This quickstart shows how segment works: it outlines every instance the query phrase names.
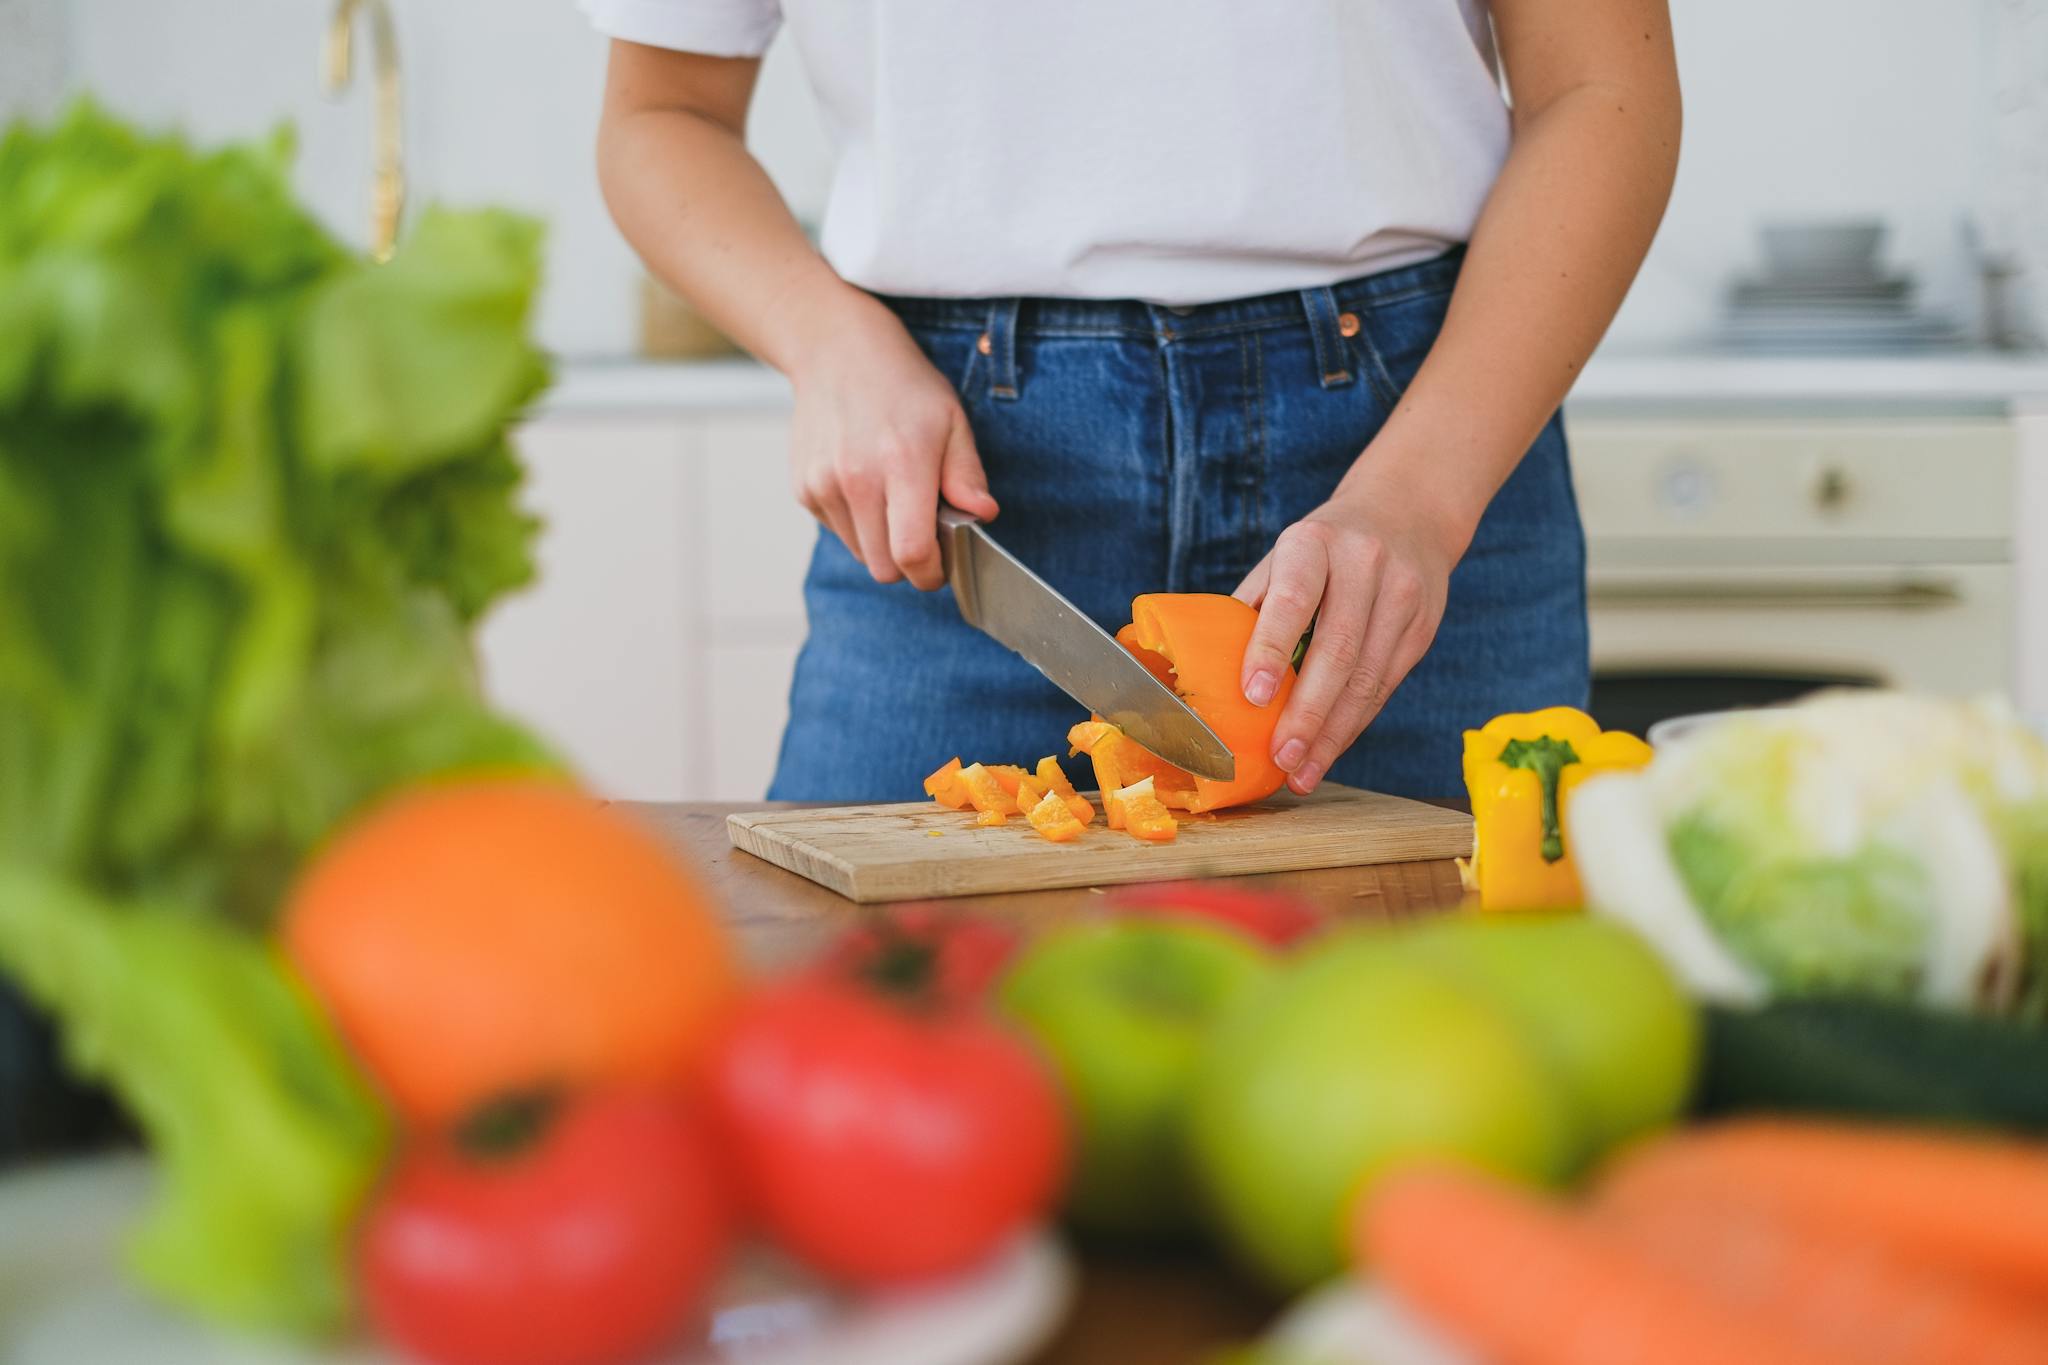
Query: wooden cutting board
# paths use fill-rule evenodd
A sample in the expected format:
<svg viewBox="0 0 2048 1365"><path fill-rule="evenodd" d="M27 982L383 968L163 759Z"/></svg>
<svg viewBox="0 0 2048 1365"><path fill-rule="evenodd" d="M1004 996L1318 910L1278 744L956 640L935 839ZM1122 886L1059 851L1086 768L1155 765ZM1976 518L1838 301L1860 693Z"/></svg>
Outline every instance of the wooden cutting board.
<svg viewBox="0 0 2048 1365"><path fill-rule="evenodd" d="M930 802L751 812L727 817L732 845L859 902L878 902L1439 859L1470 855L1472 820L1462 812L1328 783L1307 799L1285 794L1254 805L1183 818L1175 841L1152 845L1106 828L1099 814L1082 839L1061 845L1045 840L1018 816L1002 827L979 828L972 812L953 811Z"/></svg>

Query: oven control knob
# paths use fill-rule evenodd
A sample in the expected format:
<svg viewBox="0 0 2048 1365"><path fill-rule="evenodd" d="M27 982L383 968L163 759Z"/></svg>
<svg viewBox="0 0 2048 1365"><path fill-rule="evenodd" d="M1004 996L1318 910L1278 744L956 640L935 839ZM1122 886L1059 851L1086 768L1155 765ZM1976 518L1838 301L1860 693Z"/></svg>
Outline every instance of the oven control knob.
<svg viewBox="0 0 2048 1365"><path fill-rule="evenodd" d="M1715 499L1714 480L1710 468L1702 462L1689 456L1682 456L1671 461L1663 471L1658 490L1659 500L1667 511L1679 517L1692 518L1703 514Z"/></svg>
<svg viewBox="0 0 2048 1365"><path fill-rule="evenodd" d="M1819 511L1831 513L1840 511L1849 502L1852 486L1848 473L1838 464L1830 462L1821 466L1814 477L1811 486L1811 500Z"/></svg>

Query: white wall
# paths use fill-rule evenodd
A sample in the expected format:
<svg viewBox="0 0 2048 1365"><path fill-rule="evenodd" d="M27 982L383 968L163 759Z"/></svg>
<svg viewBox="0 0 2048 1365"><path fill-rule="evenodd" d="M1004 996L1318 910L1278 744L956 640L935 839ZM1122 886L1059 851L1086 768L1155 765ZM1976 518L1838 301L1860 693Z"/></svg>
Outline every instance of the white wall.
<svg viewBox="0 0 2048 1365"><path fill-rule="evenodd" d="M1758 219L1809 214L1880 214L1894 223L1893 258L1924 277L1934 299L1960 311L1975 307L1956 228L1962 213L1991 211L1996 233L2033 240L2038 274L2048 275L2048 125L2026 113L2048 107L2048 0L1673 0L1688 102L1687 143L1668 225L1616 330L1617 345L1659 345L1697 334L1711 322L1720 284L1749 261ZM635 263L607 222L593 182L590 153L604 52L571 0L396 0L407 69L415 184L423 196L516 204L551 217L553 249L542 318L548 342L572 355L629 352L635 336ZM360 91L337 107L317 94L315 61L327 0L56 0L71 8L71 79L146 117L182 119L204 137L249 133L286 116L298 121L304 150L301 180L312 203L356 237L366 209L369 145L367 97ZM829 157L786 41L772 53L756 108L754 142L802 215L821 209ZM0 0L4 10L53 0Z"/></svg>
<svg viewBox="0 0 2048 1365"><path fill-rule="evenodd" d="M606 47L571 0L393 0L404 72L412 202L500 203L550 219L549 271L541 308L541 331L551 347L574 356L630 352L637 336L637 262L610 224L596 187L592 155ZM320 94L318 57L330 7L328 0L57 0L70 8L69 81L139 118L181 123L205 140L252 135L286 119L296 124L300 142L299 185L313 208L350 240L363 240L368 211L371 137L368 33L358 33L358 86L336 102ZM752 139L801 215L821 210L830 157L790 53L777 51L764 72ZM38 0L0 0L1 7Z"/></svg>
<svg viewBox="0 0 2048 1365"><path fill-rule="evenodd" d="M1892 223L1890 256L1922 277L1930 302L1957 310L1975 307L1974 287L1964 275L1958 217L1984 207L1990 181L1992 104L1986 81L1989 23L1994 0L1675 0L1672 6L1687 112L1680 173L1666 223L1611 339L1618 345L1667 343L1711 326L1722 282L1754 264L1756 224L1763 219L1829 215L1878 216Z"/></svg>

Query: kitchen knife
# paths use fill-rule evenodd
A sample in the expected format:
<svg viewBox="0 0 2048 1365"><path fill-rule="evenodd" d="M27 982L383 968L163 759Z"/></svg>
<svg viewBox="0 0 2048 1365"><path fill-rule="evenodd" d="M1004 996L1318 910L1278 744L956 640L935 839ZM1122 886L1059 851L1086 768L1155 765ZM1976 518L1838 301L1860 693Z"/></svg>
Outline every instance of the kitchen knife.
<svg viewBox="0 0 2048 1365"><path fill-rule="evenodd" d="M1234 756L1206 723L1116 640L994 540L980 521L944 504L938 509L938 536L946 572L963 619L1023 656L1077 703L1115 725L1140 745L1173 765L1216 781L1234 778Z"/></svg>

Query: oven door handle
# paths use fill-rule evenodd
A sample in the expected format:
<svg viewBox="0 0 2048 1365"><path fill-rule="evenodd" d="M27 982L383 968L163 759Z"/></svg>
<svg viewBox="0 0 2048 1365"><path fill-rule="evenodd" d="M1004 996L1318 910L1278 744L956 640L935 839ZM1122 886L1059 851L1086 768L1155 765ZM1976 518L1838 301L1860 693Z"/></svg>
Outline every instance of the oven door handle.
<svg viewBox="0 0 2048 1365"><path fill-rule="evenodd" d="M1622 580L1593 582L1588 587L1588 604L1594 607L1713 609L1779 608L1838 608L1922 611L1950 606L1960 601L1963 593L1952 583L1936 580L1890 580L1882 582L1747 582Z"/></svg>

